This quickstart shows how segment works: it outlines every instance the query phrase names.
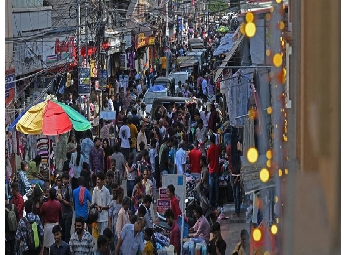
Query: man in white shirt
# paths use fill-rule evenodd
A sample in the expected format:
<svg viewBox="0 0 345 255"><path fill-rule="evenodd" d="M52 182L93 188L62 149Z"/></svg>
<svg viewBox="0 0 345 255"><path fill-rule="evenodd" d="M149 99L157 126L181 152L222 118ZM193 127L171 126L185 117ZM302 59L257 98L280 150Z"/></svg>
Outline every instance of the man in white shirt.
<svg viewBox="0 0 345 255"><path fill-rule="evenodd" d="M203 80L201 86L202 84L202 91L203 95L207 95L207 88L208 84L206 78L206 74Z"/></svg>
<svg viewBox="0 0 345 255"><path fill-rule="evenodd" d="M111 201L110 194L109 190L105 187L105 174L102 172L98 172L96 182L97 184L93 191L92 198L92 204L96 204L96 207L99 213L98 212L98 217L97 222L99 233L103 233L103 230L108 227L108 214L109 206Z"/></svg>
<svg viewBox="0 0 345 255"><path fill-rule="evenodd" d="M108 110L110 111L114 111L114 107L113 103L114 99L114 95L112 95L108 100Z"/></svg>
<svg viewBox="0 0 345 255"><path fill-rule="evenodd" d="M121 140L121 151L122 153L125 157L128 162L130 151L130 143L129 139L131 138L130 129L127 124L128 123L127 118L125 115L122 120L123 120L123 124L120 129L119 132L119 137Z"/></svg>
<svg viewBox="0 0 345 255"><path fill-rule="evenodd" d="M184 149L183 150L184 144L184 143L182 140L179 145L179 148L177 152L176 151L175 162L175 166L177 174L184 174L185 172L186 157L186 153Z"/></svg>
<svg viewBox="0 0 345 255"><path fill-rule="evenodd" d="M138 96L140 96L142 93L142 86L140 81L139 81L136 88Z"/></svg>
<svg viewBox="0 0 345 255"><path fill-rule="evenodd" d="M203 121L203 123L204 127L208 127L208 122L210 117L210 113L207 111L205 106L203 106L203 110L200 113L200 117Z"/></svg>
<svg viewBox="0 0 345 255"><path fill-rule="evenodd" d="M164 138L166 135L166 129L163 125L163 120L162 117L159 121L159 131L162 138Z"/></svg>

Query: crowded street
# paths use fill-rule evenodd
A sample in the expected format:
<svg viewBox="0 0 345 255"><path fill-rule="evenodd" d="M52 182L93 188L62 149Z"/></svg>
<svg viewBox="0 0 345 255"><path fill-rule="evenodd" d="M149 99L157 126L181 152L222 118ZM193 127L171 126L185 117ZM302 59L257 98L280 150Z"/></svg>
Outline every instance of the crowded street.
<svg viewBox="0 0 345 255"><path fill-rule="evenodd" d="M296 145L290 138L291 131L287 121L298 90L290 83L291 89L287 86L291 67L290 0L170 1L79 1L62 5L63 0L36 1L33 6L14 0L5 7L12 5L13 27L12 41L6 39L6 47L10 44L17 59L11 69L6 71L5 156L5 255L174 255L233 255L302 254L293 249L293 245L283 245L292 227L283 228L285 202L294 203L287 181L290 177L291 153ZM26 16L30 12L42 15L37 24L30 21L30 34L23 33Z"/></svg>

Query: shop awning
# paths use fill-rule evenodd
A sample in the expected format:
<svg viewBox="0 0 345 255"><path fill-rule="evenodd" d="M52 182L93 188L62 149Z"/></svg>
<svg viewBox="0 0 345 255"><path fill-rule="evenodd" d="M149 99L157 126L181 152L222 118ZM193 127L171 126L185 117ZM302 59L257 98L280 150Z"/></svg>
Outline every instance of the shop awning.
<svg viewBox="0 0 345 255"><path fill-rule="evenodd" d="M218 68L215 75L214 80L217 80L220 76L223 70L222 66L223 67L226 67L228 62L232 57L235 53L239 46L243 40L244 39L244 35L242 33L239 38L233 44L230 50L226 55L225 59L223 60L221 65Z"/></svg>

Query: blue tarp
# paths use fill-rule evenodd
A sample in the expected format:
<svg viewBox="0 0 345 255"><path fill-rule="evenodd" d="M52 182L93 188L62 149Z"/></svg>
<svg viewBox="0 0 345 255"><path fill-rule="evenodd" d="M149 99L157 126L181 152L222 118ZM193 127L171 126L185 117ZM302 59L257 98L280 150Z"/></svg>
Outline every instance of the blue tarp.
<svg viewBox="0 0 345 255"><path fill-rule="evenodd" d="M224 54L230 51L234 42L233 41L233 37L234 33L229 33L227 34L221 38L220 43L220 44L214 52L213 55L216 56L221 55L219 54Z"/></svg>
<svg viewBox="0 0 345 255"><path fill-rule="evenodd" d="M153 87L149 88L149 90L147 91L151 92L164 91L166 89L163 85L157 84L156 83Z"/></svg>

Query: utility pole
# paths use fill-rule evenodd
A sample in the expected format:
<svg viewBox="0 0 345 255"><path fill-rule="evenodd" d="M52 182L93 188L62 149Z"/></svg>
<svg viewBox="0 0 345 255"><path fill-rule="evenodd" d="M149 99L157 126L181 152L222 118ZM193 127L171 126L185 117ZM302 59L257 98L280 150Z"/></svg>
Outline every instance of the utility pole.
<svg viewBox="0 0 345 255"><path fill-rule="evenodd" d="M88 7L86 4L85 15L85 35L86 51L86 66L89 67L88 54ZM90 119L90 95L88 95L87 98L87 118Z"/></svg>

